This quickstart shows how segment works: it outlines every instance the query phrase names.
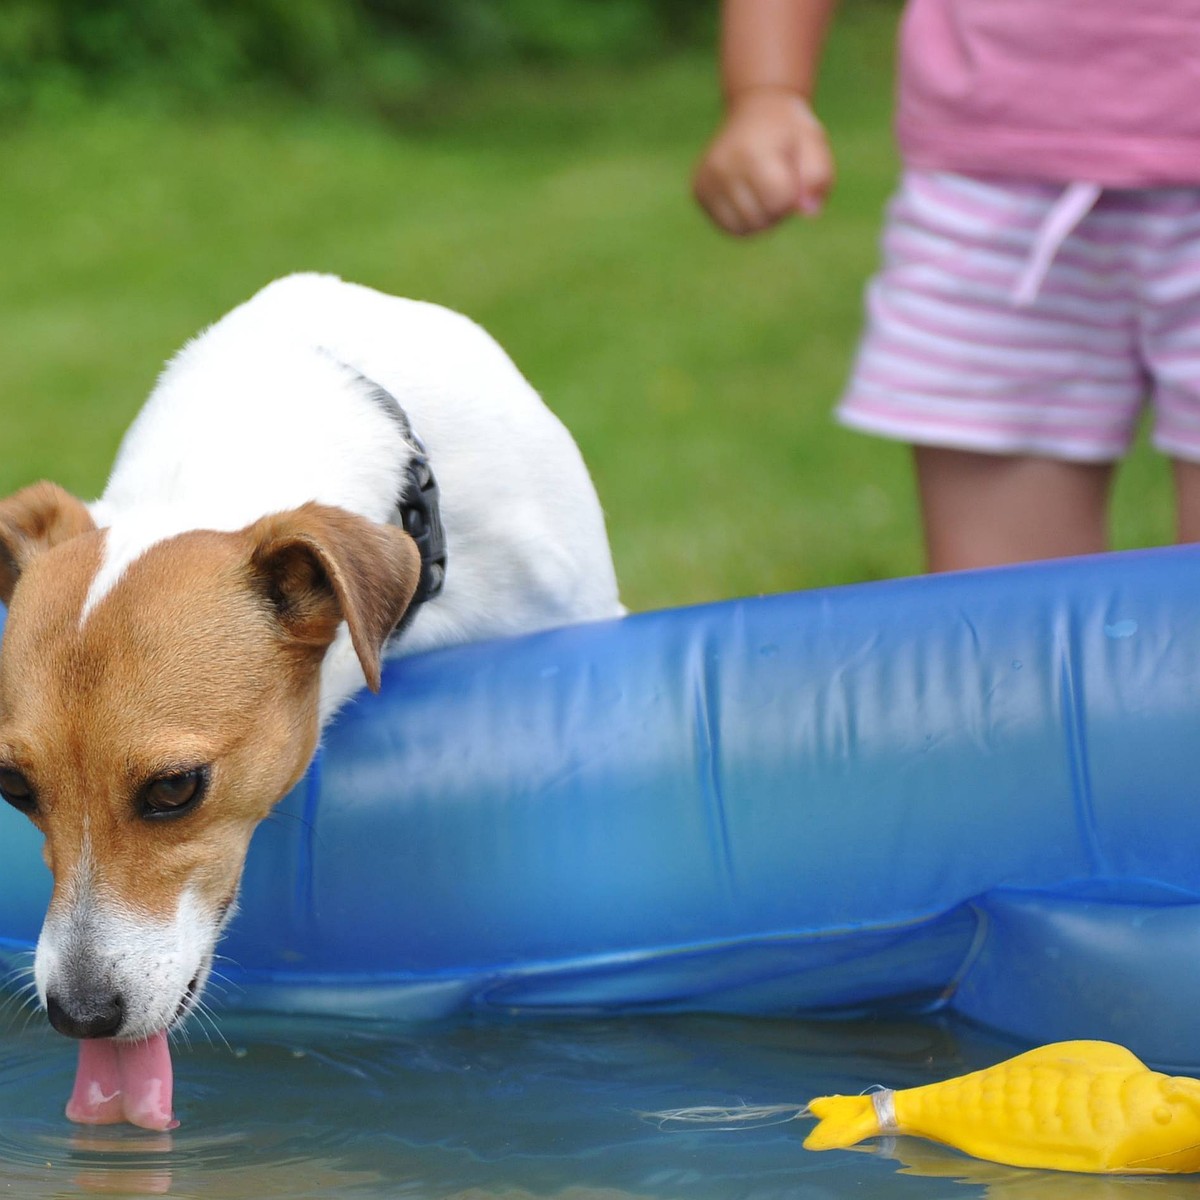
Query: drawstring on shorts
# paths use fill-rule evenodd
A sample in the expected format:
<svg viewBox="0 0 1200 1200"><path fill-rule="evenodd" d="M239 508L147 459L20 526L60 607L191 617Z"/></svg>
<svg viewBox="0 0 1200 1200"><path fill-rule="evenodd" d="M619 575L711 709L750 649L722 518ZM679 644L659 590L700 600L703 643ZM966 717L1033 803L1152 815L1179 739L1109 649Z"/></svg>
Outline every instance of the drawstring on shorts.
<svg viewBox="0 0 1200 1200"><path fill-rule="evenodd" d="M1068 186L1050 208L1038 229L1033 247L1012 293L1012 303L1017 306L1027 306L1035 301L1049 269L1062 244L1095 205L1104 189L1098 183L1074 182Z"/></svg>

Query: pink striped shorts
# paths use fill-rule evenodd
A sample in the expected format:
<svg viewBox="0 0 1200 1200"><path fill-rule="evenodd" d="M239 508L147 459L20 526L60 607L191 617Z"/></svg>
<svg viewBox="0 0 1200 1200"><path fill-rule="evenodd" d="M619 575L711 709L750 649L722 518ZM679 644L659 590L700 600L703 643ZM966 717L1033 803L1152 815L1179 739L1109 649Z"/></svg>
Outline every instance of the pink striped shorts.
<svg viewBox="0 0 1200 1200"><path fill-rule="evenodd" d="M867 325L850 383L836 414L844 425L910 442L1005 454L1027 454L1082 461L1111 461L1127 451L1144 405L1153 407L1153 444L1172 457L1200 462L1200 186L1129 190L989 181L940 172L909 170L890 206L883 239L884 264L867 289Z"/></svg>

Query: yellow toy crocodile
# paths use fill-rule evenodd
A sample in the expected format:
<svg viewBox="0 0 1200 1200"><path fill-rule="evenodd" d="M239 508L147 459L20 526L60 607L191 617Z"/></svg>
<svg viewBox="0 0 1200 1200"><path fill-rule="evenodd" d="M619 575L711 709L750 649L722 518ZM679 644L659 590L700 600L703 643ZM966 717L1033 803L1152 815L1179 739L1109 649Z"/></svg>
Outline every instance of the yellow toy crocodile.
<svg viewBox="0 0 1200 1200"><path fill-rule="evenodd" d="M898 1091L881 1091L861 1096L831 1096L812 1100L808 1111L821 1120L803 1144L813 1151L846 1147L880 1134L906 1134L929 1138L980 1158L1015 1166L1080 1172L1139 1174L1200 1172L1200 1080L1153 1073L1129 1050L1103 1041L1069 1041L1041 1047L989 1068L939 1083Z"/></svg>

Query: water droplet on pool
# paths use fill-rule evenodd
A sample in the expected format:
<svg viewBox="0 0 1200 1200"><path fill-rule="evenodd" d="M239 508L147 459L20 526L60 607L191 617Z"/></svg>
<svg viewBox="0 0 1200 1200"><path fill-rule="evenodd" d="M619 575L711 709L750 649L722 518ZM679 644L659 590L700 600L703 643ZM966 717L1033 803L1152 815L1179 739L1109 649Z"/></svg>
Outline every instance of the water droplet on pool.
<svg viewBox="0 0 1200 1200"><path fill-rule="evenodd" d="M1137 620L1125 619L1104 626L1104 631L1109 638L1116 639L1128 638L1134 635L1138 629Z"/></svg>

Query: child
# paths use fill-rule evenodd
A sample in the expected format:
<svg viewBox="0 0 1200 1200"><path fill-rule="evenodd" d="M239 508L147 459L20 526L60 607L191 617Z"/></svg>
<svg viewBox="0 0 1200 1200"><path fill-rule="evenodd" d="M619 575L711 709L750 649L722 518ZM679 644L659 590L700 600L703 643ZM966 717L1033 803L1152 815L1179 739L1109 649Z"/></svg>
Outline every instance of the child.
<svg viewBox="0 0 1200 1200"><path fill-rule="evenodd" d="M1146 398L1154 405L1153 443L1172 459L1180 541L1200 538L1200 0L908 0L900 31L897 131L905 171L884 228L884 265L867 290L867 329L838 418L846 425L913 443L929 569L936 571L1100 551L1105 547L1108 492L1115 463L1127 449ZM759 232L794 212L817 216L834 177L832 156L810 104L822 42L836 0L725 0L721 59L727 116L695 173L695 195L718 226L738 236Z"/></svg>

